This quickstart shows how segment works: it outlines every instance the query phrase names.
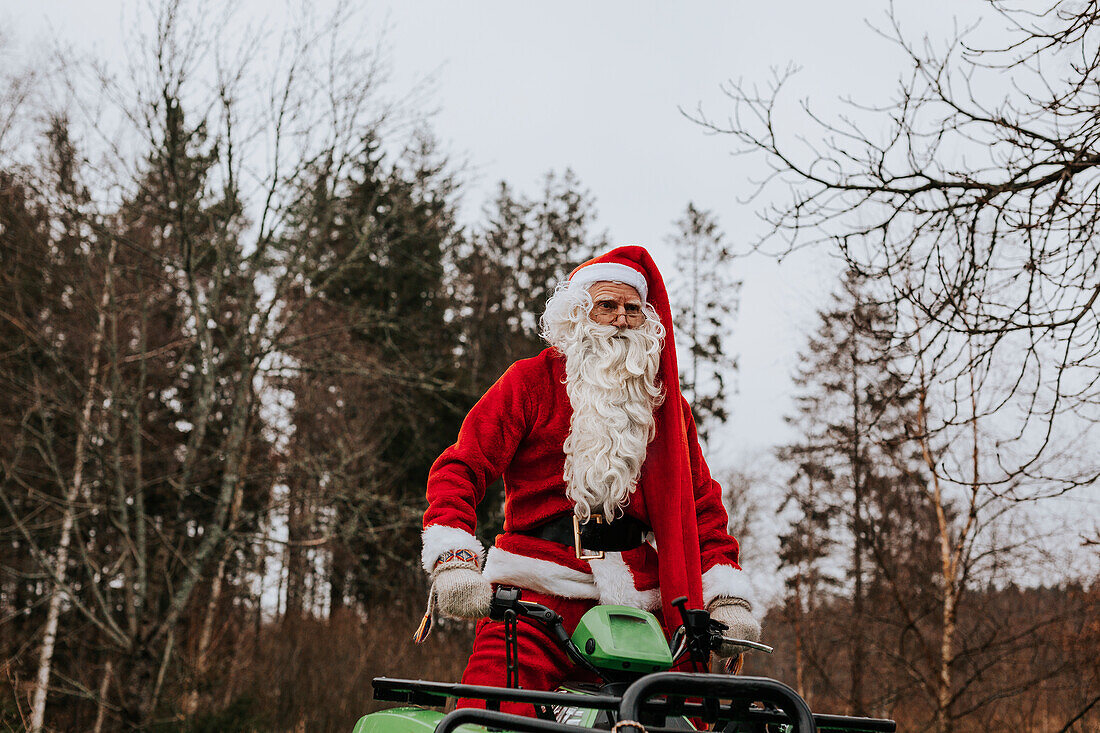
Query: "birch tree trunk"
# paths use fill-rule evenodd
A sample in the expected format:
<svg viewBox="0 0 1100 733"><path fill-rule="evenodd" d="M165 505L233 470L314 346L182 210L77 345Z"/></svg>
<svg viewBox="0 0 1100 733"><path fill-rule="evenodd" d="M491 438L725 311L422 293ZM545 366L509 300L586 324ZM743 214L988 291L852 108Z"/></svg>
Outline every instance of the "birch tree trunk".
<svg viewBox="0 0 1100 733"><path fill-rule="evenodd" d="M796 689L799 695L809 703L805 686L804 661L803 637L804 631L801 577L796 574L794 587L795 593L794 625Z"/></svg>
<svg viewBox="0 0 1100 733"><path fill-rule="evenodd" d="M109 246L104 286L100 301L88 372L88 380L75 443L73 478L66 492L61 530L52 576L53 581L40 651L30 718L28 725L28 733L40 733L43 728L49 682L64 591L65 579L74 522L74 505L81 491L88 430L99 378L99 359L106 331L107 308L112 286L111 280L117 244L113 237Z"/></svg>
<svg viewBox="0 0 1100 733"><path fill-rule="evenodd" d="M863 686L863 669L865 662L863 638L864 614L863 559L865 552L863 544L863 515L864 491L862 431L867 428L862 424L861 405L861 385L859 379L860 358L859 349L859 330L853 317L850 322L850 363L851 417L851 444L848 456L853 490L852 529L853 624L849 631L851 660L850 667L849 714L856 716L864 715Z"/></svg>
<svg viewBox="0 0 1100 733"><path fill-rule="evenodd" d="M939 733L947 733L949 726L947 710L950 703L951 677L950 663L953 652L955 585L952 566L952 548L941 483L934 457L930 448L927 430L927 388L923 372L918 411L920 441L922 456L931 474L933 493L933 505L935 510L940 551L940 568L943 598L941 608L941 633L938 659L936 661L936 672L934 729Z"/></svg>
<svg viewBox="0 0 1100 733"><path fill-rule="evenodd" d="M954 660L955 640L957 630L958 606L963 584L963 560L966 549L978 528L978 497L981 480L977 404L977 388L973 372L970 374L971 440L972 476L967 499L967 513L963 525L959 527L957 536L953 537L937 464L929 444L927 413L928 386L922 362L918 406L918 428L922 456L932 478L933 498L940 552L940 569L942 585L941 633L936 673L934 730L938 733L950 733L953 728L950 712L953 696L952 664Z"/></svg>
<svg viewBox="0 0 1100 733"><path fill-rule="evenodd" d="M210 594L207 602L200 632L194 665L194 674L197 682L201 684L209 669L209 653L213 636L214 622L220 602L227 564L233 552L233 543L226 543L219 560L211 585ZM231 532L235 527L243 498L243 488L239 485L234 496L230 515L229 526ZM199 696L197 689L191 689L184 702L184 711L189 715L194 714L198 708ZM247 465L248 455L247 451L243 462Z"/></svg>

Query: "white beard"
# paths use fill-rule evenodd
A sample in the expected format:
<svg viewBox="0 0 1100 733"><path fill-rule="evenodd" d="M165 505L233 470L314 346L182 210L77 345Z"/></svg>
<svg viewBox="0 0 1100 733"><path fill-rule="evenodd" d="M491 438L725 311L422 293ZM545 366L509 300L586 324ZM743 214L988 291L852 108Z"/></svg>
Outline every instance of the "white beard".
<svg viewBox="0 0 1100 733"><path fill-rule="evenodd" d="M659 322L649 321L634 330L597 324L585 318L572 324L570 336L557 345L566 358L566 388L573 410L569 434L564 443L566 492L581 519L586 520L594 514L602 514L608 521L620 516L635 490L648 445L655 435L654 409L663 401L663 392L657 380L663 337Z"/></svg>

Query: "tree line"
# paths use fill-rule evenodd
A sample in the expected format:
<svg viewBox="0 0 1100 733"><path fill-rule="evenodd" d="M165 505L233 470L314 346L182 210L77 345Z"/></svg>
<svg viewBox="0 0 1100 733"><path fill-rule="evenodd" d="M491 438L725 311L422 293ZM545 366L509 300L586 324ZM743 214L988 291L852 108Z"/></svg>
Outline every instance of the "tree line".
<svg viewBox="0 0 1100 733"><path fill-rule="evenodd" d="M132 53L133 77L100 76L80 88L82 67L6 78L0 169L0 421L5 438L0 453L0 646L7 683L0 712L8 728L85 730L348 729L369 704L369 678L398 653L426 589L418 563L425 479L431 462L452 441L467 410L510 363L541 351L536 321L550 293L575 265L610 246L596 226L594 199L572 172L549 173L533 196L502 182L475 224L459 223L460 175L415 113L381 97L382 57L348 34L347 8L328 18L306 16L284 31L275 60L250 35L238 55L207 62L224 48L192 6L170 2L153 8L150 37ZM487 545L503 523L499 484L483 504L479 532ZM449 675L466 654L454 640L452 659L434 662L439 675ZM49 99L63 87L102 113ZM454 627L440 638L466 639L467 629ZM721 382L699 386L720 401ZM274 92L267 98L254 87L263 77ZM689 206L695 227L710 216Z"/></svg>
<svg viewBox="0 0 1100 733"><path fill-rule="evenodd" d="M540 351L536 321L548 295L573 266L613 243L597 224L594 197L570 171L548 174L534 194L501 182L476 222L462 221L459 203L470 187L404 97L386 91L384 52L363 42L345 8L328 18L307 15L270 37L251 29L230 46L190 4L154 5L147 38L132 48L128 75L74 62L62 69L8 74L0 91L0 448L0 644L6 680L0 719L16 730L345 730L371 706L369 679L378 674L456 679L469 652L469 627L444 623L425 647L408 641L426 592L418 558L425 476L471 405L510 363ZM904 730L1089 730L1100 702L1095 577L1066 572L1044 555L1049 540L1096 545L1096 526L1052 538L1030 510L1095 486L1096 299L1093 189L1096 60L1072 61L1053 98L991 114L965 102L945 80L962 62L997 68L989 55L928 59L897 31L916 72L893 116L892 144L923 153L900 157L869 135L856 156L828 130L805 166L769 126L776 97L730 87L740 126L721 127L805 188L767 214L786 247L835 245L845 265L834 300L822 309L796 370L791 442L776 453L782 593L764 625L777 655L751 664L794 685L817 708L896 717ZM682 384L705 439L726 422L737 353L731 331L739 294L734 247L713 215L689 204L668 238L679 266L666 274L674 297ZM1047 69L1044 55L1091 48L1096 3L1017 21L1016 72ZM1011 164L963 171L933 164L939 143L959 129L1009 154ZM732 470L726 498L736 525L753 511L747 477ZM480 506L478 534L489 545L503 520L499 483Z"/></svg>
<svg viewBox="0 0 1100 733"><path fill-rule="evenodd" d="M800 355L794 412L788 419L798 439L777 451L784 479L783 510L792 520L780 536L779 563L784 579L784 593L768 615L768 635L782 651L771 660L756 660L757 669L787 680L816 707L897 720L906 729L948 731L989 730L1089 730L1100 691L1095 619L1099 597L1093 574L1075 574L1044 553L1044 541L1076 545L1080 539L1043 526L1033 503L1023 504L981 482L982 454L992 446L974 425L952 445L942 433L929 433L929 412L956 407L930 397L929 375L906 340L900 340L895 307L873 296L874 281L849 269ZM972 475L953 480L942 474L958 452L971 459Z"/></svg>

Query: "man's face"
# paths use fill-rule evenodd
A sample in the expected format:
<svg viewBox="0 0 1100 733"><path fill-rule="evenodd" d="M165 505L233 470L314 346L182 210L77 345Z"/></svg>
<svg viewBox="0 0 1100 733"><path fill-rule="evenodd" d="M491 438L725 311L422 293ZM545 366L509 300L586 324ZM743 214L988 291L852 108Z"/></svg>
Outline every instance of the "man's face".
<svg viewBox="0 0 1100 733"><path fill-rule="evenodd" d="M612 325L622 328L634 328L639 326L645 321L640 294L634 287L620 283L605 281L592 283L588 289L594 304L589 313L591 320L602 325Z"/></svg>

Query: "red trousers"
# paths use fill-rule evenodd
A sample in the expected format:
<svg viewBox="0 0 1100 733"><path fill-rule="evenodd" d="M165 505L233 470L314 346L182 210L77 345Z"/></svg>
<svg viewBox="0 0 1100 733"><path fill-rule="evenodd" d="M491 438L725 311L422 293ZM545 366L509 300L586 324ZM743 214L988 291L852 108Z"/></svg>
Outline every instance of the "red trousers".
<svg viewBox="0 0 1100 733"><path fill-rule="evenodd" d="M517 624L518 653L517 666L519 687L529 690L554 690L567 681L599 683L599 679L574 664L541 625L521 618ZM462 677L462 684L498 687L507 686L507 678L504 623L484 618L477 623L471 656ZM572 634L584 613L597 603L591 599L571 599L541 594L530 590L523 590L522 600L541 604L561 615L566 630ZM535 717L535 712L532 704L502 702L500 710L504 712ZM458 707L485 708L485 700L463 698L458 701ZM676 666L678 670L691 671L691 663L687 662Z"/></svg>
<svg viewBox="0 0 1100 733"><path fill-rule="evenodd" d="M599 682L590 673L577 667L544 629L542 625L519 618L517 625L518 653L517 666L519 687L530 690L554 690L566 681L587 682ZM471 656L462 677L462 684L505 687L507 679L504 623L484 618L477 623ZM522 600L541 604L561 615L566 629L571 635L582 615L596 603L590 599L571 599L545 595L529 590L523 590ZM531 704L502 702L500 711L534 717L535 711ZM458 706L484 708L485 700L463 698L458 701Z"/></svg>

